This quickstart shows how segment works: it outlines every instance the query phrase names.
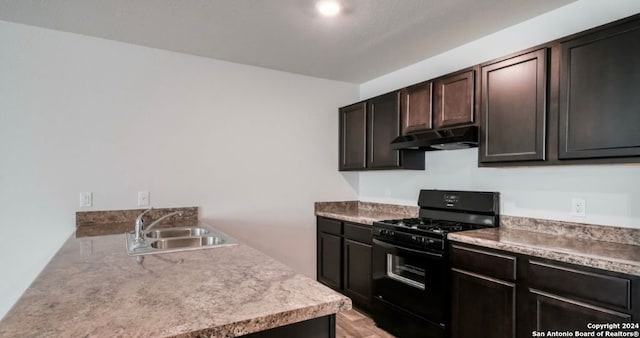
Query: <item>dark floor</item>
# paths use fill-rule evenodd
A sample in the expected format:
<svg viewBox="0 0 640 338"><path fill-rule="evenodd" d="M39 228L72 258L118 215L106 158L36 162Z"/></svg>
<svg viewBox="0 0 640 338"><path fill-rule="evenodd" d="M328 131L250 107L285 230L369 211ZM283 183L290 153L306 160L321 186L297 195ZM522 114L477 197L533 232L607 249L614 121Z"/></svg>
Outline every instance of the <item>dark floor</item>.
<svg viewBox="0 0 640 338"><path fill-rule="evenodd" d="M347 311L339 312L336 317L336 338L393 338L395 337L376 327L373 320L365 314L355 309Z"/></svg>

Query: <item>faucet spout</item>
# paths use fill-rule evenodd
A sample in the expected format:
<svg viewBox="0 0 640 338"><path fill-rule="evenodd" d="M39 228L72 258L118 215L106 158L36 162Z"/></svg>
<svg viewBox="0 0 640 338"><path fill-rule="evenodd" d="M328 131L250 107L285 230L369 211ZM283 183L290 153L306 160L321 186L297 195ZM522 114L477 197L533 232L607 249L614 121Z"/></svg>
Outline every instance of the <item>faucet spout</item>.
<svg viewBox="0 0 640 338"><path fill-rule="evenodd" d="M151 224L144 229L142 231L143 234L145 234L149 232L153 227L161 222L166 219L175 215L182 216L183 212L181 211L176 211L165 215L152 222Z"/></svg>
<svg viewBox="0 0 640 338"><path fill-rule="evenodd" d="M136 218L134 231L135 233L135 241L138 246L144 246L145 239L144 236L151 229L158 224L164 220L170 217L177 215L182 215L183 213L182 211L178 211L172 212L163 216L152 222L152 223L145 227L144 222L143 216L147 213L154 209L151 207L143 212Z"/></svg>

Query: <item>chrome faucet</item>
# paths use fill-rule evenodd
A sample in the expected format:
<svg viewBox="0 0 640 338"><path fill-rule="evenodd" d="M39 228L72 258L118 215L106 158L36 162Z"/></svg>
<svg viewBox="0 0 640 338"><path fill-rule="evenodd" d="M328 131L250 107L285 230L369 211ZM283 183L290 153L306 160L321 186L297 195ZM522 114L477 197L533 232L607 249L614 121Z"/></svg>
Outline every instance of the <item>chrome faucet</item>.
<svg viewBox="0 0 640 338"><path fill-rule="evenodd" d="M144 243L145 239L144 240L144 235L150 231L153 227L167 218L177 215L181 216L184 213L181 211L175 211L165 215L152 222L150 225L145 228L143 216L147 213L154 209L151 206L150 208L141 213L136 219L135 224L135 239L136 243L140 244Z"/></svg>

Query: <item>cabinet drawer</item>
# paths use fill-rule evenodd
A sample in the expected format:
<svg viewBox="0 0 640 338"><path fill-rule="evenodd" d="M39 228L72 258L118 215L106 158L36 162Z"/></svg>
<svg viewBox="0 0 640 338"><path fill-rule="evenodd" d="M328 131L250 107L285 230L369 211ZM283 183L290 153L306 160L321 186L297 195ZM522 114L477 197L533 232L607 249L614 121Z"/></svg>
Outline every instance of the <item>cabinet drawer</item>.
<svg viewBox="0 0 640 338"><path fill-rule="evenodd" d="M596 302L602 304L609 305L624 309L631 309L630 294L631 281L628 279L590 272L531 260L529 262L529 279L531 287L547 291L552 291L563 296L576 297L586 301Z"/></svg>
<svg viewBox="0 0 640 338"><path fill-rule="evenodd" d="M342 222L336 220L324 218L318 218L317 223L317 230L320 232L330 233L332 234L341 235L342 233Z"/></svg>
<svg viewBox="0 0 640 338"><path fill-rule="evenodd" d="M516 258L512 256L492 252L453 245L452 248L452 266L456 268L504 280L516 280Z"/></svg>
<svg viewBox="0 0 640 338"><path fill-rule="evenodd" d="M346 223L344 225L344 232L345 238L367 244L372 244L372 232L371 227L363 225L359 225Z"/></svg>

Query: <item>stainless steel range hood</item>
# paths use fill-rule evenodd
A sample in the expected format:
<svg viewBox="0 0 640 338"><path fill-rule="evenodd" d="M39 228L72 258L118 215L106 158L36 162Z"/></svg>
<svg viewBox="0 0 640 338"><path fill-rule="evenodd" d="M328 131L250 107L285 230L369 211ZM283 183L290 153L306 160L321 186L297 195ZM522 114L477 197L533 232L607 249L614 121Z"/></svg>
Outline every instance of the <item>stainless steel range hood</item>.
<svg viewBox="0 0 640 338"><path fill-rule="evenodd" d="M478 126L461 126L427 131L419 133L411 134L397 137L391 143L391 148L396 149L417 149L427 151L464 149L478 146Z"/></svg>

